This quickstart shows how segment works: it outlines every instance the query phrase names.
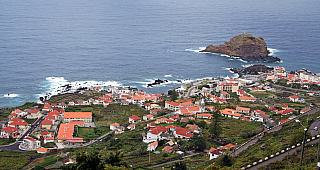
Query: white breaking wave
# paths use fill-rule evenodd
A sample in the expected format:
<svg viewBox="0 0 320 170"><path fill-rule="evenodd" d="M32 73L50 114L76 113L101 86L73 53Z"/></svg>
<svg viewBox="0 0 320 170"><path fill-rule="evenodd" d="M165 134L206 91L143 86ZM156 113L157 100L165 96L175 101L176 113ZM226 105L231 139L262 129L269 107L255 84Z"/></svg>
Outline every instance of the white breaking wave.
<svg viewBox="0 0 320 170"><path fill-rule="evenodd" d="M249 64L245 65L242 65L242 67L246 68L254 65L255 64Z"/></svg>
<svg viewBox="0 0 320 170"><path fill-rule="evenodd" d="M164 75L164 77L174 77L171 75Z"/></svg>
<svg viewBox="0 0 320 170"><path fill-rule="evenodd" d="M270 52L269 55L271 55L271 56L276 53L280 51L280 50L269 48L266 49Z"/></svg>
<svg viewBox="0 0 320 170"><path fill-rule="evenodd" d="M68 81L63 77L47 77L46 79L41 86L40 89L44 89L46 93L42 94L36 94L36 96L41 97L47 96L47 98L48 100L51 96L63 93L74 92L78 89L81 88L100 87L118 86L122 85L121 84L115 81L105 81L107 82L101 81L76 81L70 82L72 81Z"/></svg>
<svg viewBox="0 0 320 170"><path fill-rule="evenodd" d="M185 51L198 52L199 53L201 51L206 49L206 47L198 47L200 48L196 50L192 49L186 49ZM208 52L204 52L202 53L206 53Z"/></svg>
<svg viewBox="0 0 320 170"><path fill-rule="evenodd" d="M11 98L19 96L18 94L10 93L12 94L7 94L3 95L3 97L7 97Z"/></svg>

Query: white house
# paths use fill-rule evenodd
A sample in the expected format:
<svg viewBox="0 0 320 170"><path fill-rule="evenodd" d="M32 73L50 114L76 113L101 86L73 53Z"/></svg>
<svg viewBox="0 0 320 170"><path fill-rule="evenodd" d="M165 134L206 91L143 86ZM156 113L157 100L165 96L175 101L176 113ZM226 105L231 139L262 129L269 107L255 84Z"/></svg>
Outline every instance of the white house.
<svg viewBox="0 0 320 170"><path fill-rule="evenodd" d="M158 145L158 141L156 141L154 142L149 144L147 150L148 151L155 151L155 149L156 149Z"/></svg>
<svg viewBox="0 0 320 170"><path fill-rule="evenodd" d="M28 136L26 136L25 139L24 139L22 144L24 148L33 149L37 149L41 147L40 143L41 142Z"/></svg>
<svg viewBox="0 0 320 170"><path fill-rule="evenodd" d="M151 120L155 117L153 115L149 114L150 115L145 115L143 116L143 120L147 121L150 120Z"/></svg>
<svg viewBox="0 0 320 170"><path fill-rule="evenodd" d="M148 143L153 142L159 140L157 139L161 140L161 136L160 135L168 130L168 129L162 126L158 126L154 128L149 130L146 135L147 136L143 136L143 142Z"/></svg>
<svg viewBox="0 0 320 170"><path fill-rule="evenodd" d="M290 96L288 97L290 101L294 102L298 102L299 101L299 97L295 95Z"/></svg>
<svg viewBox="0 0 320 170"><path fill-rule="evenodd" d="M133 115L129 117L129 123L136 123L141 121L141 118L135 115Z"/></svg>
<svg viewBox="0 0 320 170"><path fill-rule="evenodd" d="M221 151L219 149L211 148L209 154L210 156L210 160L217 158L218 158L221 153L220 154Z"/></svg>
<svg viewBox="0 0 320 170"><path fill-rule="evenodd" d="M110 124L110 130L114 130L118 128L120 126L119 123L112 123L114 124Z"/></svg>
<svg viewBox="0 0 320 170"><path fill-rule="evenodd" d="M10 136L13 137L17 135L18 133L18 128L7 126L9 127L6 127L2 129L1 130L1 136L5 138L9 138Z"/></svg>

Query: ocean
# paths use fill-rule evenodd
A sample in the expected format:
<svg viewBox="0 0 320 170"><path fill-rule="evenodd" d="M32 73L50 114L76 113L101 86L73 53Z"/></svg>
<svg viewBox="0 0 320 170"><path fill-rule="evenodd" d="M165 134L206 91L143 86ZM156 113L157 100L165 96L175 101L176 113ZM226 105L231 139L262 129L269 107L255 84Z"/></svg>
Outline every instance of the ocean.
<svg viewBox="0 0 320 170"><path fill-rule="evenodd" d="M59 85L69 82L76 84L85 82L136 87L149 93L165 93L169 90L182 84L177 80L182 80L186 83L207 77L232 77L237 76L230 72L230 67L243 68L255 63L248 63L221 55L198 53L197 51L211 44L220 45L234 36L245 32L257 37L263 37L274 56L278 57L283 61L279 63L262 63L268 66L281 66L290 71L306 68L314 72L320 72L319 62L320 20L320 2L315 0L249 1L251 0L199 1L182 0L170 1L166 0L156 1L140 0L136 1L126 0L117 1L105 0L72 0L66 1L58 0L50 1L30 0L26 1L0 0L0 107L19 106L26 102L37 102L39 97L55 90ZM157 79L168 80L168 82L148 89L147 84ZM10 93L14 97L4 97Z"/></svg>

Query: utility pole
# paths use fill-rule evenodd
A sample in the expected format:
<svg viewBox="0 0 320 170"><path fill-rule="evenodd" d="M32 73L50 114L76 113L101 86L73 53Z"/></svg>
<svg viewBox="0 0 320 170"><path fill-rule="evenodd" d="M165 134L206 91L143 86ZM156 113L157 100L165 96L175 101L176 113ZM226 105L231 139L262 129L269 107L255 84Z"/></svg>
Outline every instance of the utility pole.
<svg viewBox="0 0 320 170"><path fill-rule="evenodd" d="M301 169L303 158L304 148L305 142L307 131L306 127L304 130L304 137L302 145L301 157L300 164L300 169Z"/></svg>

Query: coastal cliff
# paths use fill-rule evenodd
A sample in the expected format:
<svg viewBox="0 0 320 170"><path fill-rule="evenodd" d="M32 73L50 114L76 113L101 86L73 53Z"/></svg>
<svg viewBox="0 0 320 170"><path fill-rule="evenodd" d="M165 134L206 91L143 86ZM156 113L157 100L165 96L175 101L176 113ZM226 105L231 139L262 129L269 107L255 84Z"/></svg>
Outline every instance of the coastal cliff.
<svg viewBox="0 0 320 170"><path fill-rule="evenodd" d="M256 38L251 35L251 34L244 33L231 38L229 42L225 42L224 44L216 46L211 45L207 46L205 50L199 51L202 52L208 52L212 53L225 54L231 56L240 57L242 60L250 62L278 62L281 60L277 57L269 56L269 52L267 49L267 45L263 38L261 37Z"/></svg>

